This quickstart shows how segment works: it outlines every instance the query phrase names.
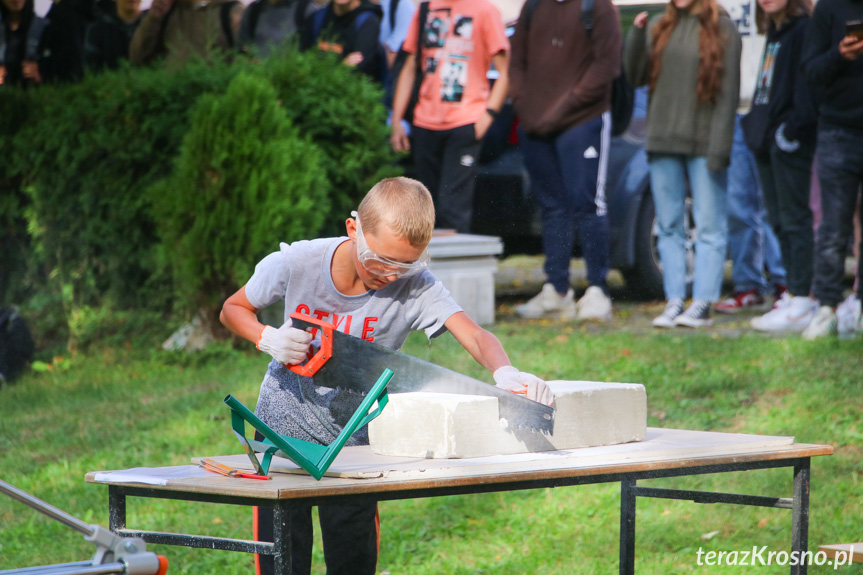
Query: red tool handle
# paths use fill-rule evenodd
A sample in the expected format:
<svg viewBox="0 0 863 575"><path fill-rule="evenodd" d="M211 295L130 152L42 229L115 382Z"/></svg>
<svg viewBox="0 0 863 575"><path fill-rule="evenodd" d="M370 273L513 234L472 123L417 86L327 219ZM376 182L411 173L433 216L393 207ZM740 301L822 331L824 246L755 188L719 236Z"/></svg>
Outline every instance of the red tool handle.
<svg viewBox="0 0 863 575"><path fill-rule="evenodd" d="M265 475L254 474L246 473L237 473L232 476L237 477L264 480L271 480L272 477Z"/></svg>
<svg viewBox="0 0 863 575"><path fill-rule="evenodd" d="M332 333L335 328L332 324L320 320L301 313L295 312L289 316L320 327L321 331L321 346L317 353L304 364L287 366L290 370L300 375L310 377L314 376L321 367L332 357L333 341Z"/></svg>

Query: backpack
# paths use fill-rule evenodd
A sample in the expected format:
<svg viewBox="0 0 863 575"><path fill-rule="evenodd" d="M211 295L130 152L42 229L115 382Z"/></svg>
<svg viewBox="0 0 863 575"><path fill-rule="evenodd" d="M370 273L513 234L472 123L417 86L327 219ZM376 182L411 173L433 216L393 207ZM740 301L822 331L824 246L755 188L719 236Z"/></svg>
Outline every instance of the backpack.
<svg viewBox="0 0 863 575"><path fill-rule="evenodd" d="M29 329L14 307L1 307L0 312L0 386L4 382L10 383L23 372L27 364L32 358L34 350L34 343Z"/></svg>
<svg viewBox="0 0 863 575"><path fill-rule="evenodd" d="M331 10L331 4L315 12L312 16L312 43L317 45L317 40L325 24L328 14ZM386 85L387 79L387 75L386 54L383 45L378 42L377 45L376 56L378 59L378 73L375 79L383 85ZM372 14L367 11L363 11L354 18L354 28L358 32Z"/></svg>
<svg viewBox="0 0 863 575"><path fill-rule="evenodd" d="M634 89L627 80L622 69L612 83L611 107L612 129L612 136L619 136L625 132L631 120L635 99ZM581 22L589 38L592 38L593 26L593 11L595 0L582 0L581 9ZM531 18L540 0L527 0L525 5L523 18L525 25L525 31L529 30ZM620 50L623 52L623 45Z"/></svg>
<svg viewBox="0 0 863 575"><path fill-rule="evenodd" d="M388 18L390 26L390 30L394 30L396 23L396 13L399 2L399 0L391 0Z"/></svg>
<svg viewBox="0 0 863 575"><path fill-rule="evenodd" d="M419 99L419 94L424 74L422 68L422 34L429 10L429 1L424 1L419 5L418 28L417 43L415 55L416 72L414 83L408 105L405 111L404 120L412 124L413 122L413 113ZM407 58L408 54L404 49L400 49L397 55L390 73L391 82L387 87L386 99L387 107L392 107L392 103L397 83L402 69ZM394 4L399 0L394 0Z"/></svg>

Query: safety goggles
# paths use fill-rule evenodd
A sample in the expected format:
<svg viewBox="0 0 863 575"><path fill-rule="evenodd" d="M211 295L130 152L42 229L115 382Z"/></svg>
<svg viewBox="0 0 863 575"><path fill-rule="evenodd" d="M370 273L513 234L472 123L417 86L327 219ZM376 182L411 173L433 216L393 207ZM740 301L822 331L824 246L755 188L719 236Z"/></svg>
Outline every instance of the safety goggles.
<svg viewBox="0 0 863 575"><path fill-rule="evenodd" d="M419 259L410 263L398 262L379 255L370 249L364 237L357 212L353 210L351 214L356 221L357 258L366 270L370 273L377 276L389 276L406 277L414 275L427 267L430 257L426 248Z"/></svg>

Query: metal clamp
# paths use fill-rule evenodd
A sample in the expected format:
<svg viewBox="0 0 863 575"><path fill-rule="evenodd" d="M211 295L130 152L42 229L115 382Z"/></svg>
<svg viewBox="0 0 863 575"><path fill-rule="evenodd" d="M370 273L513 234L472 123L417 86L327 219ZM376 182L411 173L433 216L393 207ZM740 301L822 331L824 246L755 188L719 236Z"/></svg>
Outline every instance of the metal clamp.
<svg viewBox="0 0 863 575"><path fill-rule="evenodd" d="M5 482L0 479L0 492L84 534L84 539L96 545L97 551L89 561L60 564L0 571L0 575L80 575L103 574L148 575L165 575L168 567L168 560L163 556L147 551L145 541L139 538L125 538L99 525L90 525L67 513Z"/></svg>

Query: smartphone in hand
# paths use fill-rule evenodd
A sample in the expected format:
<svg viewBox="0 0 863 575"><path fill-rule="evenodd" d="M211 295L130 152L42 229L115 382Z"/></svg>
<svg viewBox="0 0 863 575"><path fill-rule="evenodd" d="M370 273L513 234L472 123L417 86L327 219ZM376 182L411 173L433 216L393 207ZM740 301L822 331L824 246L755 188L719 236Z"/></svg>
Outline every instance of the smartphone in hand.
<svg viewBox="0 0 863 575"><path fill-rule="evenodd" d="M863 19L858 19L845 22L846 36L853 36L858 41L863 39Z"/></svg>

